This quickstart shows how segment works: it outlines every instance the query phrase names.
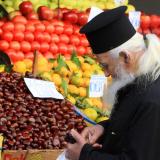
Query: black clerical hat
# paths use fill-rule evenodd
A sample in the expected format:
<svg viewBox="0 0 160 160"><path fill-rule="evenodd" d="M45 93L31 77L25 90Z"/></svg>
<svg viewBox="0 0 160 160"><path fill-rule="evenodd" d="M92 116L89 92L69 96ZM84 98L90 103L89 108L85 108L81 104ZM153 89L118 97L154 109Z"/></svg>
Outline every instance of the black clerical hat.
<svg viewBox="0 0 160 160"><path fill-rule="evenodd" d="M125 12L127 8L126 6L122 6L108 11L105 11L99 14L90 21L80 29L80 33L84 33L86 36L89 42L94 54L97 54L105 52L115 48L119 46L130 39L136 32L134 28L130 22L128 18L125 14Z"/></svg>

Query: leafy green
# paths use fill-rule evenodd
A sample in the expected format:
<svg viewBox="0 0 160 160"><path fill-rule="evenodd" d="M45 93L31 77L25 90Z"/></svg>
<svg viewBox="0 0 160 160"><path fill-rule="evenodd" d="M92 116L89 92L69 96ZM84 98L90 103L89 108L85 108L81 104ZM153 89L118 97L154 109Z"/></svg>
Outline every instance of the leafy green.
<svg viewBox="0 0 160 160"><path fill-rule="evenodd" d="M78 59L77 55L75 51L72 52L71 61L73 61L79 68L81 65L79 58Z"/></svg>
<svg viewBox="0 0 160 160"><path fill-rule="evenodd" d="M64 59L61 55L59 55L57 61L58 65L55 69L56 72L60 71L62 67L67 67L66 63Z"/></svg>
<svg viewBox="0 0 160 160"><path fill-rule="evenodd" d="M96 63L95 59L92 58L86 55L87 56L84 56L85 63L86 62L90 64L92 64Z"/></svg>
<svg viewBox="0 0 160 160"><path fill-rule="evenodd" d="M13 65L6 65L5 67L5 71L9 73L12 71Z"/></svg>
<svg viewBox="0 0 160 160"><path fill-rule="evenodd" d="M63 88L65 96L67 96L68 92L68 85L66 81L62 78L61 88L62 87Z"/></svg>

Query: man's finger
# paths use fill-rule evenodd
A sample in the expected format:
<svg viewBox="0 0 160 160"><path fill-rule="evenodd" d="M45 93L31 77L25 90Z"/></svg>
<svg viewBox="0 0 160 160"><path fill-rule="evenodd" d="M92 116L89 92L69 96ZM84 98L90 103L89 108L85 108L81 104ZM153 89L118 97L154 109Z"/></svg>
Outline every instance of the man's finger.
<svg viewBox="0 0 160 160"><path fill-rule="evenodd" d="M78 132L73 129L71 130L71 134L76 141L77 142L81 142L82 141L82 137Z"/></svg>
<svg viewBox="0 0 160 160"><path fill-rule="evenodd" d="M88 128L86 128L82 131L81 136L86 139L87 139L89 134L89 132Z"/></svg>
<svg viewBox="0 0 160 160"><path fill-rule="evenodd" d="M92 145L94 148L102 148L102 145L97 143L96 143Z"/></svg>

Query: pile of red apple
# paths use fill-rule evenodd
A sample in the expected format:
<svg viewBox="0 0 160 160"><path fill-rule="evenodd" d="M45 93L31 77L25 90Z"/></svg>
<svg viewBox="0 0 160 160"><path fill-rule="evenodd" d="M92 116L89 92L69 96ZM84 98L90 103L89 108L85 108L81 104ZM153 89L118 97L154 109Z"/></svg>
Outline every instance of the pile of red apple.
<svg viewBox="0 0 160 160"><path fill-rule="evenodd" d="M141 25L139 29L139 32L144 34L153 33L160 37L160 16L156 15L150 15L142 14L141 19Z"/></svg>
<svg viewBox="0 0 160 160"><path fill-rule="evenodd" d="M13 62L27 58L33 59L33 54L35 50L36 50L48 58L53 58L60 54L68 57L73 51L76 51L78 55L82 55L90 53L91 49L89 48L89 44L85 36L79 33L80 26L86 23L87 19L82 15L85 15L72 10L70 11L66 9L56 10L52 10L47 7L43 6L39 7L37 13L33 10L32 2L24 1L19 6L20 10L15 12L10 13L10 19L6 19L0 20L0 49L8 54ZM80 17L83 17L81 20ZM87 15L87 13L84 14Z"/></svg>

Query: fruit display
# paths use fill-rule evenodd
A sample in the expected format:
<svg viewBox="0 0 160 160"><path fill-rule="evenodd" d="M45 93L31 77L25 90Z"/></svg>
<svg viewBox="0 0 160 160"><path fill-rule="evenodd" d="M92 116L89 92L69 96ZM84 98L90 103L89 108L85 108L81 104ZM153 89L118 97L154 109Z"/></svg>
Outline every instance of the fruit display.
<svg viewBox="0 0 160 160"><path fill-rule="evenodd" d="M128 0L123 0L119 1L111 0L77 0L74 1L70 0L60 0L60 6L61 8L76 9L80 11L84 11L92 6L96 6L102 9L111 9L116 7L120 5L124 5L128 6L128 11L132 11L135 10L134 6L128 3ZM58 2L57 0L30 0L30 1L33 5L34 10L36 11L39 7L40 6L46 6L52 9L53 9L57 8ZM19 6L21 2L25 1L27 0L13 0L15 1L7 0L0 0L0 4L1 4L5 7L8 12L14 11L19 9Z"/></svg>
<svg viewBox="0 0 160 160"><path fill-rule="evenodd" d="M71 103L65 100L47 99L42 99L33 97L26 86L22 75L18 73L14 72L8 73L2 72L0 75L0 132L5 138L3 146L6 149L16 150L17 149L58 149L64 147L64 138L66 134L70 129L75 128L80 132L86 125L81 117L74 112L73 107ZM34 78L32 74L28 73L27 72L26 77Z"/></svg>
<svg viewBox="0 0 160 160"><path fill-rule="evenodd" d="M153 33L160 37L160 16L156 15L152 15L142 14L141 19L141 25L138 31L141 33L145 34L152 33Z"/></svg>
<svg viewBox="0 0 160 160"><path fill-rule="evenodd" d="M41 77L42 79L54 82L56 86L58 91L64 95L72 104L74 104L81 109L81 111L85 113L88 117L94 121L98 121L97 120L99 117L106 116L106 108L104 108L102 102L101 98L90 98L88 92L89 94L89 89L90 79L93 74L101 75L105 75L102 69L96 61L95 59L88 56L78 56L74 53L73 55L72 53L71 59L67 59L63 56L59 55L57 59L51 59L47 60L44 56L40 55L38 57L37 66L36 64L37 75ZM32 61L28 59L24 59L23 61L18 61L14 64L13 69L13 70L22 74L25 74L26 71L32 72ZM90 116L90 113L84 109L88 109L89 108L95 111L93 111L96 115L94 118Z"/></svg>

